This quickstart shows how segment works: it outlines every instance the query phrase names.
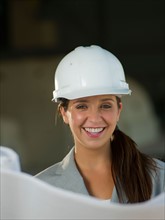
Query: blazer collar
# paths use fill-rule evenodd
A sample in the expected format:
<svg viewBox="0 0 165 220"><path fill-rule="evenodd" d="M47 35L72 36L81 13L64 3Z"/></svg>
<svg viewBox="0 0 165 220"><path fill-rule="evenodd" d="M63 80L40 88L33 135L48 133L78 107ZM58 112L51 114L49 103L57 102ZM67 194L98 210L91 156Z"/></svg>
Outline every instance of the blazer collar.
<svg viewBox="0 0 165 220"><path fill-rule="evenodd" d="M80 173L79 172L74 159L74 148L75 150L74 146L70 151L60 163L61 163L57 170L56 171L56 175L61 175L64 179L64 184L66 188L66 183L68 189L74 192L84 194L89 196L89 194L87 190L83 179ZM116 187L114 187L111 199L112 202L116 202L119 203L119 200L117 194ZM123 191L123 203L127 203L128 201L127 197L125 195Z"/></svg>
<svg viewBox="0 0 165 220"><path fill-rule="evenodd" d="M60 163L60 165L56 171L56 175L61 175L61 176L63 179L65 187L74 192L80 193L82 194L89 195L88 191L87 190L83 179L77 168L74 158L74 146L70 151Z"/></svg>

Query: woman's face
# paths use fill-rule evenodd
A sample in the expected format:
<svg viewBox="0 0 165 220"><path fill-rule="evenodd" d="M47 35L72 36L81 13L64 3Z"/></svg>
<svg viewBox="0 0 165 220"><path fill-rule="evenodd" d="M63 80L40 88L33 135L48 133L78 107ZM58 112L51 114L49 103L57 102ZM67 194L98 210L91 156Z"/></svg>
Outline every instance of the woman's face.
<svg viewBox="0 0 165 220"><path fill-rule="evenodd" d="M112 95L100 95L98 96L94 96L76 99L74 100L70 100L66 111L62 106L61 108L61 112L64 122L70 126L71 131L74 138L75 146L78 147L78 146L83 147L90 148L94 149L109 146L110 142L110 138L112 135L120 116L120 114L122 107L122 102L118 105L117 101L116 96Z"/></svg>

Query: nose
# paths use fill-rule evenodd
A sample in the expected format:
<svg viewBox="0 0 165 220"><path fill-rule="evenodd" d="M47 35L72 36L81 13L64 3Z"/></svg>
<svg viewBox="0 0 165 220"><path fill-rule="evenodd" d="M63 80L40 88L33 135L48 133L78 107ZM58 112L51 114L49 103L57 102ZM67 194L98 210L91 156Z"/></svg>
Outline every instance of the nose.
<svg viewBox="0 0 165 220"><path fill-rule="evenodd" d="M97 109L93 108L95 109L90 109L88 113L88 120L91 122L96 123L97 121L97 123L101 121L102 119L101 114L99 110L100 109L95 108Z"/></svg>

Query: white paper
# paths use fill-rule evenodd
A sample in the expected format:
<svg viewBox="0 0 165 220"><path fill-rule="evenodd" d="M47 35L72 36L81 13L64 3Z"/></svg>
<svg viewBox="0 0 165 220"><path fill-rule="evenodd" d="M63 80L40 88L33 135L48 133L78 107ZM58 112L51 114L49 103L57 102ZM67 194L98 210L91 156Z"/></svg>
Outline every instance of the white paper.
<svg viewBox="0 0 165 220"><path fill-rule="evenodd" d="M0 182L1 181L0 203L1 219L4 220L37 220L42 219L46 220L53 219L107 219L119 220L124 219L138 220L142 219L153 220L165 220L165 193L162 194L147 202L129 205L110 203L103 202L97 199L57 188L45 183L26 173L20 172L19 156L12 149L5 147L0 147L0 160L1 170L0 174L1 176Z"/></svg>
<svg viewBox="0 0 165 220"><path fill-rule="evenodd" d="M124 219L138 220L142 219L153 220L164 220L165 216L164 203L165 193L162 194L147 202L129 205L110 203L105 203L91 197L86 196L74 193L54 187L39 180L28 174L22 172L18 172L7 170L1 170L1 199L0 197L1 204L0 211L1 209L1 219L6 220L6 219L19 220L35 220L40 219L44 220L55 219L109 219L117 220Z"/></svg>
<svg viewBox="0 0 165 220"><path fill-rule="evenodd" d="M20 163L18 154L13 150L10 148L4 146L0 146L0 167L2 171L2 169L6 170L7 168L7 170L20 171Z"/></svg>

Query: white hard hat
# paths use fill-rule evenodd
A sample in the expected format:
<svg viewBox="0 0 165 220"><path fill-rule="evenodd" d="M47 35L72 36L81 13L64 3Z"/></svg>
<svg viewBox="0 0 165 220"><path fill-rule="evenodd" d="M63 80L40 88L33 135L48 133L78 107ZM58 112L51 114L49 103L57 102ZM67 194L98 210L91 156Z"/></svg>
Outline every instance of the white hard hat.
<svg viewBox="0 0 165 220"><path fill-rule="evenodd" d="M78 47L63 58L59 64L56 70L55 75L55 89L53 92L53 99L56 103L59 98L65 98L69 100L90 96L99 95L110 94L114 94L118 96L124 95L131 94L131 90L129 90L129 87L125 80L124 70L120 62L113 54L106 50L96 45L93 45L88 47L84 47L82 46Z"/></svg>

